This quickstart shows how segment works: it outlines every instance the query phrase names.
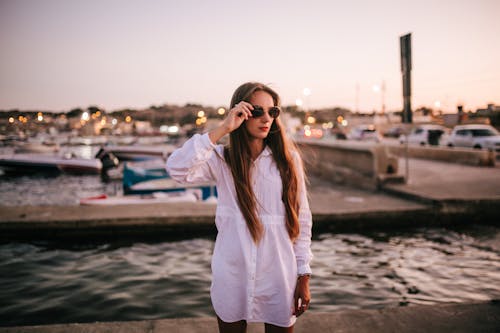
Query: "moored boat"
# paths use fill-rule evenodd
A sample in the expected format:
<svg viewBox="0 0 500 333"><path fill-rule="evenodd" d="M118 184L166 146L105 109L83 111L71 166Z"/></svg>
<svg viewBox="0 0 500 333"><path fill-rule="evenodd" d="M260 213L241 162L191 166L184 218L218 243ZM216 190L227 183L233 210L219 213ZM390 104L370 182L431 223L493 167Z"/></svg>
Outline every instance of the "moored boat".
<svg viewBox="0 0 500 333"><path fill-rule="evenodd" d="M210 183L193 185L187 184L181 184L171 178L161 178L157 179L153 179L140 182L132 185L127 188L124 188L124 194L146 194L156 192L165 192L169 193L174 192L181 192L186 190L190 190L197 189L201 191L201 199L206 200L212 197L217 197L217 192L215 184Z"/></svg>
<svg viewBox="0 0 500 333"><path fill-rule="evenodd" d="M161 146L103 146L96 155L96 157L105 152L111 153L118 158L120 162L127 161L140 161L161 158L165 161L169 154L175 150L175 146L169 145L165 145Z"/></svg>
<svg viewBox="0 0 500 333"><path fill-rule="evenodd" d="M80 199L80 205L130 205L143 204L166 203L191 202L198 202L201 198L201 190L188 190L180 192L164 193L166 192L157 192L149 194L116 196L108 197L107 195L103 195Z"/></svg>

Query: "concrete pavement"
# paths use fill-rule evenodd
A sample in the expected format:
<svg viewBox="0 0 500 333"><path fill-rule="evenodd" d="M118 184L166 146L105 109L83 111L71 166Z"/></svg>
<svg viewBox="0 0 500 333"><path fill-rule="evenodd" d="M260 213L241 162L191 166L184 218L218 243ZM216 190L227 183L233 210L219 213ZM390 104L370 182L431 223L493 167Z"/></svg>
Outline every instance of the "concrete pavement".
<svg viewBox="0 0 500 333"><path fill-rule="evenodd" d="M349 310L330 313L323 313L307 312L296 321L295 332L346 333L385 333L389 332L406 333L441 333L445 332L464 333L495 333L500 331L500 301L463 304L422 305L374 310ZM65 324L24 327L0 328L0 333L149 333L205 333L218 332L216 318L189 318L120 322L77 324ZM264 333L263 324L249 324L247 332L252 333Z"/></svg>
<svg viewBox="0 0 500 333"><path fill-rule="evenodd" d="M499 222L500 192L500 167L476 167L440 162L411 159L409 166L409 182L405 184L385 184L381 191L362 190L330 183L323 179L311 178L310 191L310 201L313 214L315 232L343 230L354 231L372 229L455 224L462 223L495 223ZM58 206L0 207L0 239L8 240L32 238L105 237L122 235L136 237L142 234L168 235L172 237L192 237L197 234L215 234L214 219L216 205L201 203L176 203L174 204L161 204L118 206ZM399 172L404 175L405 168L404 161L399 159Z"/></svg>

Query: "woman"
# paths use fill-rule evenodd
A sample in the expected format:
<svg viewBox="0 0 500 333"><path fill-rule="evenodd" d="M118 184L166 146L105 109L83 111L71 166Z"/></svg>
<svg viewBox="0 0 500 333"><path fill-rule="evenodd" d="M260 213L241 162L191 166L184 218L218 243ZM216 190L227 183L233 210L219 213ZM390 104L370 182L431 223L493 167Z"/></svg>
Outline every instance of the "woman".
<svg viewBox="0 0 500 333"><path fill-rule="evenodd" d="M167 169L172 178L184 183L216 181L219 198L216 213L217 236L212 259L212 274L211 297L213 306L217 315L220 332L245 332L247 322L264 322L266 332L293 332L293 326L297 317L307 310L310 301L309 282L311 271L309 264L312 257L310 249L312 220L307 198L302 164L299 154L292 144L288 142L279 117L280 97L268 86L250 81L242 85L234 92L231 102L231 108L222 124L204 135L196 134L170 156L167 162ZM229 146L215 145L225 134L230 134Z"/></svg>

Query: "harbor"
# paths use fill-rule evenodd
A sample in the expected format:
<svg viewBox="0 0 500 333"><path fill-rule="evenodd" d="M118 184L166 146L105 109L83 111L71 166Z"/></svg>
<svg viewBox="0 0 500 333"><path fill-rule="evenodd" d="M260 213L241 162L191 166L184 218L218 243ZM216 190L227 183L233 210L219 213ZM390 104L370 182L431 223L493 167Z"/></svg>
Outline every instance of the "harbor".
<svg viewBox="0 0 500 333"><path fill-rule="evenodd" d="M50 1L3 1L0 6L0 32L2 43L0 99L0 333L107 333L214 332L225 333L312 332L385 333L500 332L500 79L498 31L499 1L442 1L434 3L317 1L305 2L210 2Z"/></svg>
<svg viewBox="0 0 500 333"><path fill-rule="evenodd" d="M460 316L450 316L451 312L458 311L476 319L474 327L483 326L486 332L495 330L500 324L497 314L500 290L496 287L500 241L498 208L500 203L500 169L410 158L408 183L388 183L377 189L340 185L311 175L309 185L311 209L313 214L313 249L316 253L316 274L311 290L318 303L297 323L297 331L303 325L327 331L329 327L345 327L346 332L373 331L374 324L382 331L402 324L408 332L426 330L436 332L446 329L460 331L464 324ZM100 311L101 323L89 323L97 314L48 326L35 312L24 317L43 326L0 328L1 332L53 332L69 330L76 332L131 332L173 330L199 332L217 328L209 302L210 255L216 230L214 224L215 204L200 202L113 206L45 205L0 207L2 242L26 242L35 247L26 253L25 264L36 259L38 253L65 252L83 255L82 259L68 258L69 268L64 267L58 258L53 269L65 272L76 264L87 268L97 277L101 269L98 258L107 252L111 259L124 256L127 262L138 255L143 258L129 268L116 262L115 271L125 278L130 275L146 284L133 288L147 292L135 301L128 300L132 310L122 309L124 322L116 322L112 304L123 304L113 298L128 294L126 281L120 288L120 277L93 281L98 289L108 290L107 281L114 281L109 296L101 295L110 308L110 312ZM179 306L163 308L157 318L129 323L143 313L155 316L150 304L135 303L148 295L146 285L164 285L164 297L175 297ZM470 282L464 277L456 280L457 285L450 284L450 278L458 268L470 271ZM425 252L441 250L443 267L436 262L436 253L430 256L434 262L425 264ZM361 282L343 301L337 288L344 283L352 288ZM42 311L50 322L57 322L55 305ZM61 281L53 280L42 294L51 294L52 284L62 287L66 284L63 273ZM382 259L400 256L390 251L408 252L402 262ZM77 296L92 284L92 279L73 291ZM363 295L362 290L386 290L387 294ZM418 248L422 258L412 263L408 260ZM422 323L422 318L434 312L434 322ZM250 325L249 332L260 332L261 327ZM471 260L471 266L461 257L466 252ZM356 258L359 251L364 252L359 263ZM86 297L84 292L80 297L84 307ZM109 276L108 269L103 269L103 278ZM367 316L365 321L358 323L359 316ZM183 281L184 287L178 286L175 281ZM136 264L142 269L134 274ZM166 270L159 273L153 266ZM363 281L373 285L367 289ZM424 282L432 277L434 283ZM184 278L177 276L177 268ZM149 261L150 268L142 266ZM47 271L42 276L54 274ZM377 253L384 255L377 260ZM153 258L165 258L158 262ZM360 265L368 267L365 272ZM403 267L393 266L397 262Z"/></svg>

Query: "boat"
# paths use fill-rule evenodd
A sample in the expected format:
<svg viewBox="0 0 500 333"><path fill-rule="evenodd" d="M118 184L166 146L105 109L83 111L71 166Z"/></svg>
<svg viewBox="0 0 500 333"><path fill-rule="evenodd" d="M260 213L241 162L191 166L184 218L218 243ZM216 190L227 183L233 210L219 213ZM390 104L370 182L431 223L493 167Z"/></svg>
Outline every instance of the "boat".
<svg viewBox="0 0 500 333"><path fill-rule="evenodd" d="M27 142L15 148L15 152L18 153L56 153L60 150L60 146L56 143L47 143L41 142L43 143L31 142Z"/></svg>
<svg viewBox="0 0 500 333"><path fill-rule="evenodd" d="M201 199L206 200L217 197L217 192L215 184L208 183L202 184L193 185L187 184L181 184L171 178L161 178L157 179L153 179L139 182L130 186L126 189L124 187L124 192L126 195L135 194L148 194L156 192L164 192L169 193L197 189L201 191Z"/></svg>
<svg viewBox="0 0 500 333"><path fill-rule="evenodd" d="M199 202L201 198L201 191L194 189L181 192L164 193L166 192L156 192L148 194L132 195L114 196L110 197L104 194L102 195L80 199L80 205L131 205L144 204L167 203L192 202ZM211 203L209 199L206 203Z"/></svg>
<svg viewBox="0 0 500 333"><path fill-rule="evenodd" d="M120 162L127 161L140 161L160 158L166 160L170 153L171 153L177 148L173 145L153 146L141 146L103 146L96 155L97 158L101 154L106 152L111 153L118 158Z"/></svg>
<svg viewBox="0 0 500 333"><path fill-rule="evenodd" d="M201 200L205 200L217 197L217 192L215 184L210 183L194 185L187 185L181 184L172 179L165 169L165 161L161 159L136 162L125 162L123 168L123 191L125 195L141 194L143 195L158 192L164 192L168 193L181 192L188 190L197 190L201 191Z"/></svg>
<svg viewBox="0 0 500 333"><path fill-rule="evenodd" d="M165 160L157 158L159 159L148 160L137 162L123 162L123 188L126 194L128 192L131 186L137 183L150 180L157 179L170 178L165 168Z"/></svg>
<svg viewBox="0 0 500 333"><path fill-rule="evenodd" d="M78 158L73 155L69 156L47 155L41 154L7 154L3 155L0 155L0 166L5 172L12 173L44 172L63 172L83 174L84 173L99 174L103 168L103 164L101 160L97 159L88 159Z"/></svg>

